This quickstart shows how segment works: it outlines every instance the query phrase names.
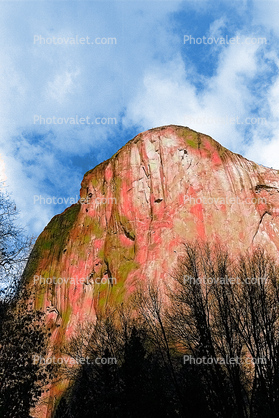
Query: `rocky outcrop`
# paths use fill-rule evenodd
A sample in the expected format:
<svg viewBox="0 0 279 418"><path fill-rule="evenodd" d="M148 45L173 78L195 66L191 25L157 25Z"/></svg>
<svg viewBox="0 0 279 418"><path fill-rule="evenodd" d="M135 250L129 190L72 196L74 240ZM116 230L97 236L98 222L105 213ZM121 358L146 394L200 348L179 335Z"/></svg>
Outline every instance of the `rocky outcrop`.
<svg viewBox="0 0 279 418"><path fill-rule="evenodd" d="M152 279L162 284L167 282L183 250L183 242L198 238L223 242L233 254L260 244L278 257L279 243L279 171L258 165L228 150L208 136L180 126L166 126L141 133L129 142L108 160L86 173L81 185L81 201L67 209L60 215L55 216L38 238L25 272L25 279L35 292L35 307L45 311L52 322L52 341L57 346L72 336L79 324L89 320L94 322L96 306L120 303L128 298L140 280L143 284ZM44 410L39 416L50 415Z"/></svg>

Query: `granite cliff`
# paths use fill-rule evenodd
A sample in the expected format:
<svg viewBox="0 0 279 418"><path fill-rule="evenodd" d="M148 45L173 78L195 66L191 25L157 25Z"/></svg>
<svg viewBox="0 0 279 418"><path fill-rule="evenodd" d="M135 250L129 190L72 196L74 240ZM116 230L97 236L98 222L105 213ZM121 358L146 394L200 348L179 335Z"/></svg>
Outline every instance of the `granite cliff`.
<svg viewBox="0 0 279 418"><path fill-rule="evenodd" d="M139 134L109 159L86 173L81 184L80 201L52 219L38 238L24 274L24 279L34 292L34 307L44 311L52 327L51 344L58 346L72 337L79 326L87 320L94 322L96 308L126 302L139 281L143 283L154 280L161 284L167 283L170 275L183 251L183 242L197 239L223 242L233 254L260 244L266 247L278 259L279 244L279 170L266 168L226 149L210 137L185 127L172 125L153 129ZM43 407L36 416L50 416L51 407ZM51 392L52 402L57 393L57 389Z"/></svg>

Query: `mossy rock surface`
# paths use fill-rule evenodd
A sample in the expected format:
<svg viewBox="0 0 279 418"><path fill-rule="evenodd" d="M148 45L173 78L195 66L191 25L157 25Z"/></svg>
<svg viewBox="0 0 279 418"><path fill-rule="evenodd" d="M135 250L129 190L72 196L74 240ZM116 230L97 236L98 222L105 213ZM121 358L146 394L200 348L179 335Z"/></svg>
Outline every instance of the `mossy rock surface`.
<svg viewBox="0 0 279 418"><path fill-rule="evenodd" d="M40 260L45 259L51 253L58 260L59 260L69 237L69 234L77 218L80 208L80 204L75 204L68 208L61 214L54 216L44 230L40 235L37 240L32 251L23 275L24 280L30 280L38 271Z"/></svg>

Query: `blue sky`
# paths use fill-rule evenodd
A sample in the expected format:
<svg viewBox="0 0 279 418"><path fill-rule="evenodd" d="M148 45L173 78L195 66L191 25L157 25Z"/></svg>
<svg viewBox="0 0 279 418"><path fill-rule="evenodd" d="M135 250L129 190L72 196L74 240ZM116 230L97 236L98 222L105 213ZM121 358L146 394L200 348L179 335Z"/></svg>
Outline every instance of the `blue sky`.
<svg viewBox="0 0 279 418"><path fill-rule="evenodd" d="M53 197L76 199L84 173L112 155L129 140L141 131L167 124L180 124L208 134L228 148L264 165L279 168L279 62L278 51L279 29L279 1L207 1L198 1L29 1L0 1L0 173L21 213L21 223L26 225L30 234L39 234L51 218L64 210L67 204L53 204ZM91 44L70 44L70 39L87 38ZM94 123L77 125L69 122L78 117ZM239 43L222 44L222 39L230 39L239 36ZM39 204L38 196L51 199L52 204ZM62 40L60 44L54 44L53 38Z"/></svg>

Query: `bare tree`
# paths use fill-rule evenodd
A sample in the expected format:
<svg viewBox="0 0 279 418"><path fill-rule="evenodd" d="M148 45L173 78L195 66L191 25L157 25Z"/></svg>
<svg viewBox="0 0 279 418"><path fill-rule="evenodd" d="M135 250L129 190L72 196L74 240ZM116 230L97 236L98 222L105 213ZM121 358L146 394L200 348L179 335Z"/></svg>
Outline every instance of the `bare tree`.
<svg viewBox="0 0 279 418"><path fill-rule="evenodd" d="M179 350L184 350L184 354L190 355L197 358L218 358L220 355L220 351L216 341L216 332L214 325L214 300L212 292L212 287L207 278L218 277L218 269L226 268L226 258L223 260L219 259L219 267L212 253L219 252L217 247L212 250L209 245L194 244L185 244L185 256L180 262L178 269L173 275L175 283L173 287L174 291L169 294L171 300L171 304L166 318L168 331ZM206 388L207 397L209 406L217 416L230 416L229 412L232 408L233 402L230 389L228 390L228 380L221 365L214 361L211 365L203 365L197 368L197 374L200 375L201 384ZM219 328L220 337L224 337Z"/></svg>
<svg viewBox="0 0 279 418"><path fill-rule="evenodd" d="M11 295L15 292L34 242L34 238L26 236L25 230L17 222L19 213L14 202L3 188L0 188L0 295L6 294L8 290Z"/></svg>
<svg viewBox="0 0 279 418"><path fill-rule="evenodd" d="M177 344L196 357L232 359L237 359L232 362L225 360L220 364L214 361L211 366L197 368L197 373L202 369L201 378L207 383L210 402L215 398L216 402L212 409L222 411L223 406L217 402L216 394L222 394L226 414L231 404L238 417L259 416L276 416L279 398L279 371L278 366L279 344L279 327L278 289L279 267L261 248L232 259L224 248L216 245L212 246L197 243L185 245L186 253L178 269L173 276L175 281L174 292L169 295L172 301L167 317L168 331ZM223 390L225 385L229 391Z"/></svg>
<svg viewBox="0 0 279 418"><path fill-rule="evenodd" d="M248 350L250 355L254 360L254 373L253 386L251 396L251 411L261 408L259 414L267 413L271 416L275 416L278 412L279 400L279 311L278 298L279 286L278 282L279 274L279 267L272 258L267 255L263 249L259 248L251 255L242 256L240 259L237 272L240 279L240 284L239 289L232 294L234 306L234 318L238 333Z"/></svg>
<svg viewBox="0 0 279 418"><path fill-rule="evenodd" d="M150 340L153 342L154 346L160 353L163 363L168 371L183 411L182 413L186 416L184 409L184 402L178 382L172 357L170 341L165 322L165 311L163 308L162 294L159 290L159 286L151 282L147 286L147 290L139 286L134 298L134 303L137 310L144 321L144 324L148 332Z"/></svg>

